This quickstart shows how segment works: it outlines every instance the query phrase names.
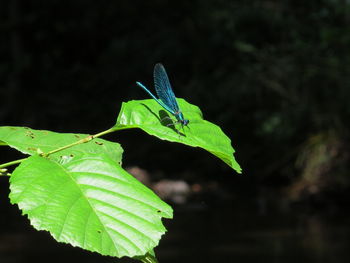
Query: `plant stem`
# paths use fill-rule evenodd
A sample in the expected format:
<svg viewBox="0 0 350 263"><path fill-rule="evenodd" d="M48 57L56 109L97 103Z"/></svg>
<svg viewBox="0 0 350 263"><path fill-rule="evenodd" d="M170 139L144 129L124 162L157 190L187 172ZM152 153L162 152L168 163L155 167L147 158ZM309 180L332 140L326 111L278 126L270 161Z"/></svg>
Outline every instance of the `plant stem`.
<svg viewBox="0 0 350 263"><path fill-rule="evenodd" d="M40 154L43 156L46 157L54 153L61 151L79 144L86 143L94 139L106 134L110 133L114 131L113 129L108 129L108 130L98 133L94 135L91 135L80 140L62 147L58 148L47 153Z"/></svg>
<svg viewBox="0 0 350 263"><path fill-rule="evenodd" d="M94 139L104 135L112 132L114 131L116 131L112 128L105 131L92 135L90 135L80 140L70 144L64 146L45 153L40 154L41 156L46 157L47 157L52 154L80 144L89 142L90 141ZM1 164L0 165L0 169L17 164L18 164L27 159L29 157L25 158L24 158ZM1 172L0 175L2 175Z"/></svg>
<svg viewBox="0 0 350 263"><path fill-rule="evenodd" d="M24 159L19 159L14 161L8 162L0 165L0 169L3 168L17 164L18 164L25 160L26 159L28 158L22 158Z"/></svg>
<svg viewBox="0 0 350 263"><path fill-rule="evenodd" d="M147 253L143 256L140 256L134 258L137 259L144 263L158 263L158 262L155 256L151 255L149 252Z"/></svg>

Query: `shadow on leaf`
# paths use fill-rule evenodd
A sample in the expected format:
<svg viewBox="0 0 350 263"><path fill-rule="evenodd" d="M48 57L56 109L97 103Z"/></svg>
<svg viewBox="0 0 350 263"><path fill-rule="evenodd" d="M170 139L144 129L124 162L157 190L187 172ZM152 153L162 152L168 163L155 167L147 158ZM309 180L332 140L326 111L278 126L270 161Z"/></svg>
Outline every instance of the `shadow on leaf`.
<svg viewBox="0 0 350 263"><path fill-rule="evenodd" d="M180 135L186 137L186 135L178 130L175 125L179 123L175 122L165 110L159 110L158 116L151 108L150 108L146 105L142 103L142 104L151 114L157 118L161 125L167 127L171 129Z"/></svg>

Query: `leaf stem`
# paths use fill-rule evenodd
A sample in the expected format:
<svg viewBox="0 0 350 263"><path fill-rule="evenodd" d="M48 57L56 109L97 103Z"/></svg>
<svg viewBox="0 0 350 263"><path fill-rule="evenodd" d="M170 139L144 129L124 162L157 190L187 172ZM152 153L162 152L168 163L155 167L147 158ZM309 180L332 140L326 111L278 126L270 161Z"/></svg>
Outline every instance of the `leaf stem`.
<svg viewBox="0 0 350 263"><path fill-rule="evenodd" d="M108 130L92 135L90 135L80 140L70 144L64 146L51 151L46 153L40 155L46 157L54 153L61 151L79 144L86 143L94 139L106 134L110 133L114 131L113 129L108 129Z"/></svg>
<svg viewBox="0 0 350 263"><path fill-rule="evenodd" d="M5 163L1 164L0 165L0 169L10 166L21 163L23 161L28 158L22 158L24 159L20 159Z"/></svg>
<svg viewBox="0 0 350 263"><path fill-rule="evenodd" d="M109 129L93 135L90 135L82 139L70 144L64 146L53 150L46 153L41 153L40 155L44 157L47 157L52 154L66 149L83 143L86 143L94 139L104 135L115 131L116 130L112 128L110 129ZM24 158L1 164L0 165L0 169L17 164L18 164L27 159L29 157L25 158ZM3 175L7 175L9 174L1 173L0 171L0 176Z"/></svg>
<svg viewBox="0 0 350 263"><path fill-rule="evenodd" d="M158 261L155 256L151 255L149 252L147 253L145 255L136 257L134 258L137 259L144 263L158 263Z"/></svg>

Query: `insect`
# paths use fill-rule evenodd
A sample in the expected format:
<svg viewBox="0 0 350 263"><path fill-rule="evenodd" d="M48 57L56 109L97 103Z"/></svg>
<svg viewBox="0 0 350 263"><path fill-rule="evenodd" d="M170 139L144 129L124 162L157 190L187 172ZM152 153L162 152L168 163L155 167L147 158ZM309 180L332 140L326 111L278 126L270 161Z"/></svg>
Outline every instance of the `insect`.
<svg viewBox="0 0 350 263"><path fill-rule="evenodd" d="M140 82L135 83L144 90L159 104L166 110L172 114L176 118L177 122L184 126L188 125L189 120L185 119L183 114L180 109L176 100L176 98L172 89L166 72L164 67L161 63L157 63L154 68L154 83L156 92L159 98L154 95Z"/></svg>

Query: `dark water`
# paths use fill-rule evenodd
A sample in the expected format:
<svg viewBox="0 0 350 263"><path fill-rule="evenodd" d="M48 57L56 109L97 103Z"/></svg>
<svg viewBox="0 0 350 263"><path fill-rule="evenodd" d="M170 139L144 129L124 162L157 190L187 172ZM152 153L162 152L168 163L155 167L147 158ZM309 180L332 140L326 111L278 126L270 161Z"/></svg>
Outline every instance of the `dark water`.
<svg viewBox="0 0 350 263"><path fill-rule="evenodd" d="M229 203L225 204L208 206L204 204L175 207L174 220L165 220L168 230L156 251L159 261L163 263L188 262L237 262L242 263L259 262L308 263L312 262L325 263L331 262L336 263L350 262L350 216L340 211L332 213L322 211L314 212L303 212L299 210L284 212L264 212L256 210L252 206L240 204ZM15 207L8 205L6 214L1 211L0 250L0 263L59 262L138 262L127 259L120 260L102 256L63 244L56 243L48 233L35 231L30 227L26 218L22 217Z"/></svg>
<svg viewBox="0 0 350 263"><path fill-rule="evenodd" d="M279 213L260 215L242 210L236 210L232 207L226 210L223 206L222 209L209 211L179 213L169 227L169 232L160 247L158 255L166 262L254 262L262 261L267 262L293 262L304 263L317 262L321 263L332 262L350 262L350 217L342 215L328 215L320 213L307 214L303 213L295 214L285 214Z"/></svg>

